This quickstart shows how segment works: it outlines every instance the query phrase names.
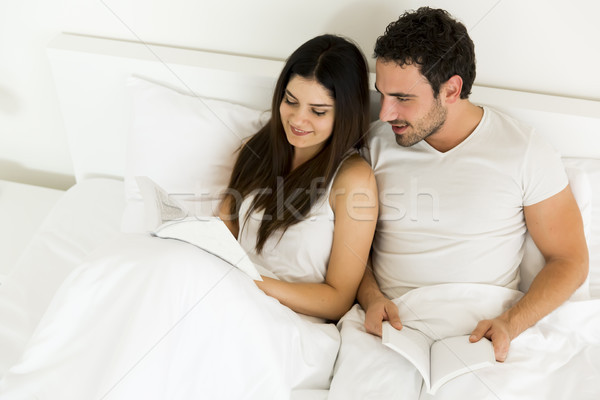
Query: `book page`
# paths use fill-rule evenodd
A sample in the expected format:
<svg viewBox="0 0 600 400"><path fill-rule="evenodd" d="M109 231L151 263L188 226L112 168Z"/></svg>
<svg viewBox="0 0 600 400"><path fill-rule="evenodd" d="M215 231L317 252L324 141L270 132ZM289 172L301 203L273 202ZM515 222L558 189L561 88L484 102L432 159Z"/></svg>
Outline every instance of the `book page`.
<svg viewBox="0 0 600 400"><path fill-rule="evenodd" d="M430 347L433 341L420 331L405 326L399 331L394 328L385 320L382 327L382 343L400 354L413 364L421 374L428 388L430 387Z"/></svg>
<svg viewBox="0 0 600 400"><path fill-rule="evenodd" d="M157 184L149 178L144 176L136 176L135 180L143 199L144 207L144 216L146 229L152 231L165 222L181 220L185 219L189 213L186 207L180 202L176 200Z"/></svg>
<svg viewBox="0 0 600 400"><path fill-rule="evenodd" d="M469 335L464 335L440 340L434 343L431 348L431 380L432 384L429 393L434 394L437 389L446 382L455 377L484 367L493 365L495 362L495 357L492 343L487 338L482 338L479 342L473 343L469 342Z"/></svg>
<svg viewBox="0 0 600 400"><path fill-rule="evenodd" d="M175 221L161 225L153 234L156 237L179 240L190 243L220 258L243 271L255 280L261 281L262 279L255 266L239 243L231 233L225 224L220 218L216 217L198 219L192 217L181 221Z"/></svg>

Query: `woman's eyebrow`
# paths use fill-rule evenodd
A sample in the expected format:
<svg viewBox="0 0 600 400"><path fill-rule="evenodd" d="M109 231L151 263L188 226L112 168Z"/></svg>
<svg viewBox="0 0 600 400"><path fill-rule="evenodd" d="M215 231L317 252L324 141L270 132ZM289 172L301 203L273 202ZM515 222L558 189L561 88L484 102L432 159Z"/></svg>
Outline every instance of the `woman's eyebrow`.
<svg viewBox="0 0 600 400"><path fill-rule="evenodd" d="M287 89L285 89L285 93L289 96L296 100L298 99Z"/></svg>
<svg viewBox="0 0 600 400"><path fill-rule="evenodd" d="M319 104L311 103L310 106L317 107L333 107L333 105L331 104ZM297 99L287 88L285 91L287 95L291 97L295 100L297 100Z"/></svg>

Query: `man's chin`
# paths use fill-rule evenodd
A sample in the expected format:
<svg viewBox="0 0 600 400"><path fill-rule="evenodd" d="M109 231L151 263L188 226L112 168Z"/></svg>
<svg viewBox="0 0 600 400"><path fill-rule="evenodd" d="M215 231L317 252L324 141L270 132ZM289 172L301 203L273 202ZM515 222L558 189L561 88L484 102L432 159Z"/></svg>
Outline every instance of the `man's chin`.
<svg viewBox="0 0 600 400"><path fill-rule="evenodd" d="M395 134L395 139L397 144L403 147L410 147L418 142L418 139L416 142L413 138L402 135Z"/></svg>

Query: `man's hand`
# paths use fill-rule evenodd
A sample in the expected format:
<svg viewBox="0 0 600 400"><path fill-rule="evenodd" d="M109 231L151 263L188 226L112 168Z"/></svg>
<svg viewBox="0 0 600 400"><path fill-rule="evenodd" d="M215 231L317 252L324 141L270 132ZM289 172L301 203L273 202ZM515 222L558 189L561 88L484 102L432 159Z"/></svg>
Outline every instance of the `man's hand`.
<svg viewBox="0 0 600 400"><path fill-rule="evenodd" d="M392 326L399 330L403 328L398 313L398 308L395 303L383 296L375 301L371 302L366 310L365 323L364 325L367 332L378 336L382 336L382 322L385 320L389 321Z"/></svg>
<svg viewBox="0 0 600 400"><path fill-rule="evenodd" d="M507 321L502 316L489 320L484 320L480 321L472 333L469 339L472 343L479 341L482 337L486 337L487 339L491 340L494 348L495 357L498 362L504 362L507 356L512 338L511 330Z"/></svg>
<svg viewBox="0 0 600 400"><path fill-rule="evenodd" d="M363 276L357 295L359 303L365 311L365 319L364 326L367 332L382 337L382 322L386 320L395 328L399 330L403 328L398 311L398 307L381 292L374 276L370 259L369 260Z"/></svg>
<svg viewBox="0 0 600 400"><path fill-rule="evenodd" d="M564 190L553 196L536 204L523 207L528 230L536 245L546 260L546 264L534 279L527 293L511 308L497 318L481 321L472 333L471 342L475 342L485 336L493 342L496 360L501 362L505 360L510 346L510 341L567 300L572 294L586 279L589 263L587 247L583 230L583 225L580 212L568 185Z"/></svg>

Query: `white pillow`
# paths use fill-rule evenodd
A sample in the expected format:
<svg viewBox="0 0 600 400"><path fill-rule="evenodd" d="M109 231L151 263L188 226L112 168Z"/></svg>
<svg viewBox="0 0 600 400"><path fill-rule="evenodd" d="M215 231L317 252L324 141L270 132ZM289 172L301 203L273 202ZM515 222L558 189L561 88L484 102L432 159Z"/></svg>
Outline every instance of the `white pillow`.
<svg viewBox="0 0 600 400"><path fill-rule="evenodd" d="M568 178L569 184L582 215L585 236L589 246L589 239L591 231L591 213L592 209L591 188L589 180L584 170L576 167L570 166L568 160L563 159L563 161ZM545 264L544 257L536 246L529 233L526 233L524 245L524 253L522 261L520 265L520 279L519 290L524 292L528 291L532 281ZM571 297L571 300L577 301L590 299L589 280L589 274L586 280L576 291Z"/></svg>
<svg viewBox="0 0 600 400"><path fill-rule="evenodd" d="M175 90L135 77L129 77L127 84L132 100L132 122L128 140L125 186L126 206L122 221L122 230L126 232L145 232L143 200L135 180L135 176L147 176L171 194L178 194L189 199L201 199L215 201L227 186L236 157L235 153L244 139L257 132L269 118L268 113L223 101L183 94Z"/></svg>
<svg viewBox="0 0 600 400"><path fill-rule="evenodd" d="M590 295L592 299L600 298L600 159L582 158L569 158L564 160L571 166L576 167L584 171L588 178L591 189L591 201L590 214L591 228L587 237L589 254L590 252L589 277Z"/></svg>

